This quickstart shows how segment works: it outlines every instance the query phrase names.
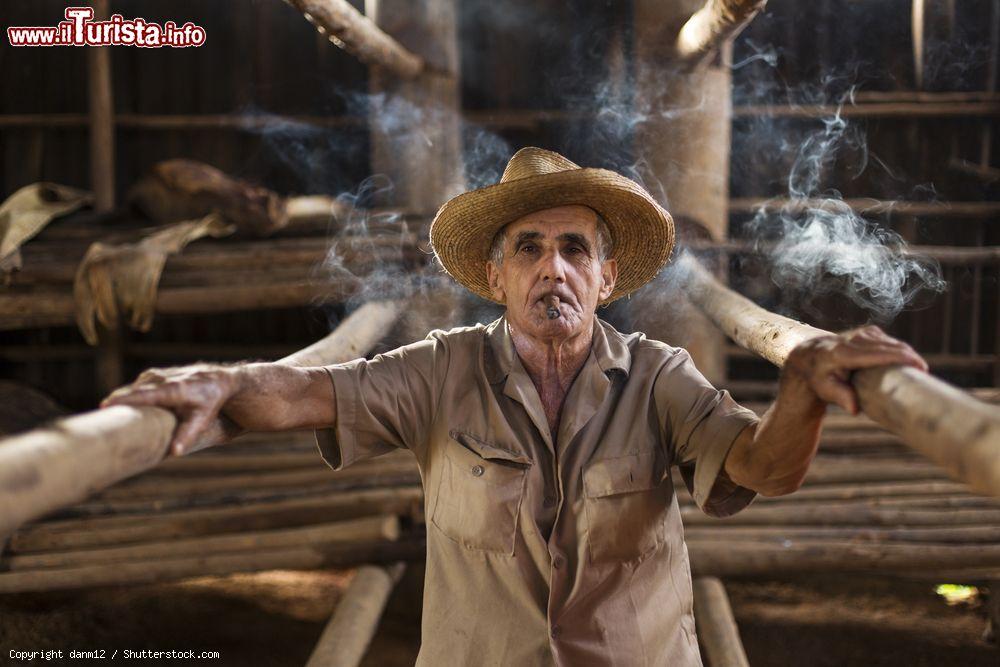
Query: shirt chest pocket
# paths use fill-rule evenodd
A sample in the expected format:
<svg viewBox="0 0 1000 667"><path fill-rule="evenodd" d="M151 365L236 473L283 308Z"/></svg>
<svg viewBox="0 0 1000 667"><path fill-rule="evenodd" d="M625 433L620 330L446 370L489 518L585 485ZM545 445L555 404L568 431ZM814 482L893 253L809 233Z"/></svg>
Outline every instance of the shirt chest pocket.
<svg viewBox="0 0 1000 667"><path fill-rule="evenodd" d="M669 489L663 486L663 468L658 463L654 452L645 452L591 462L583 471L584 501L588 532L589 555L592 563L622 562L640 559L659 548L665 541L666 514L669 509Z"/></svg>
<svg viewBox="0 0 1000 667"><path fill-rule="evenodd" d="M463 432L451 431L451 438L445 447L431 522L448 537L469 549L513 555L519 512L523 500L530 460L524 455L510 451Z"/></svg>

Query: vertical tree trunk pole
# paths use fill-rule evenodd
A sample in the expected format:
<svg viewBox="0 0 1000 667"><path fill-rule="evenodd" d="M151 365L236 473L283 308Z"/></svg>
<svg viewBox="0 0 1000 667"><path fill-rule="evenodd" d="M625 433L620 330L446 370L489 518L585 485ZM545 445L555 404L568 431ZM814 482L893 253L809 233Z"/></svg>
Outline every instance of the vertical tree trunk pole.
<svg viewBox="0 0 1000 667"><path fill-rule="evenodd" d="M115 129L110 47L91 47L84 49L87 53L90 118L90 172L96 212L111 211L115 205ZM124 382L123 333L118 326L111 330L102 329L95 361L98 391L104 395ZM109 0L96 0L93 6L95 12L94 21L100 21L109 19Z"/></svg>
<svg viewBox="0 0 1000 667"><path fill-rule="evenodd" d="M114 114L110 47L87 47L86 51L88 60L88 73L90 116L90 151L91 185L94 192L95 209L99 212L109 211L114 207L115 189L115 151ZM96 0L93 5L95 12L94 21L100 21L109 19L109 0Z"/></svg>
<svg viewBox="0 0 1000 667"><path fill-rule="evenodd" d="M719 579L712 577L699 577L693 581L694 601L694 609L698 637L704 651L709 667L749 667L749 663L743 647L736 622L724 587Z"/></svg>
<svg viewBox="0 0 1000 667"><path fill-rule="evenodd" d="M388 175L393 185L388 201L380 202L431 216L447 199L466 190L461 129L461 106L459 45L457 36L458 0L366 0L366 10L378 27L422 58L428 66L424 76L404 81L376 66L370 69L370 88L374 96L370 114L372 172ZM448 328L462 323L462 311L458 291L441 290L421 298L421 308L409 310L400 327L409 340L422 338L431 328Z"/></svg>
<svg viewBox="0 0 1000 667"><path fill-rule="evenodd" d="M726 239L728 232L728 190L731 120L731 75L728 67L707 62L693 69L675 58L676 37L682 25L704 4L702 0L683 0L668 3L661 0L638 0L635 4L635 50L637 102L649 118L641 125L635 140L637 155L645 164L644 183L654 195L665 194L665 204L677 222L680 241L706 235L717 242ZM668 327L661 335L668 343L685 346L691 354L699 370L713 383L725 378L724 338L701 313L691 313L689 317Z"/></svg>

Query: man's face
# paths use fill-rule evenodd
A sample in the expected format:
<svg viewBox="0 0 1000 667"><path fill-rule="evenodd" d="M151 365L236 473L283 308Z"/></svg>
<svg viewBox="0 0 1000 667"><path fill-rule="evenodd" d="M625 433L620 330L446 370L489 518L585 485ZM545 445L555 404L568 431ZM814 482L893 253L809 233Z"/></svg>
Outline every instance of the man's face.
<svg viewBox="0 0 1000 667"><path fill-rule="evenodd" d="M529 214L507 225L505 231L503 260L499 267L491 260L487 266L488 277L494 298L506 306L508 320L514 328L534 337L546 339L567 338L581 333L592 326L597 305L612 293L617 274L617 265L614 259L601 260L598 253L597 215L591 208L574 205L547 209ZM558 317L550 317L552 307L558 311Z"/></svg>

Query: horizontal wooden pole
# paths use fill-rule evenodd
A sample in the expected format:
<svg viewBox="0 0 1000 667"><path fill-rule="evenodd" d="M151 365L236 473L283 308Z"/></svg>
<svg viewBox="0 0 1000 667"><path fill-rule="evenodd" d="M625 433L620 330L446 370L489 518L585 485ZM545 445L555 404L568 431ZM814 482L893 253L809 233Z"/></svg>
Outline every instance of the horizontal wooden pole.
<svg viewBox="0 0 1000 667"><path fill-rule="evenodd" d="M879 200L868 198L850 198L841 200L835 198L834 201L841 201L856 212L865 215L883 215L887 214L920 217L953 218L988 218L1000 215L1000 202L990 201L927 201ZM729 203L729 213L750 214L755 213L762 208L766 210L785 210L791 213L822 208L828 200L803 198L789 199L779 197L767 198L752 198L732 198Z"/></svg>
<svg viewBox="0 0 1000 667"><path fill-rule="evenodd" d="M865 103L856 104L846 101L842 104L810 104L794 105L780 104L746 105L734 107L733 116L743 117L832 118L836 116L845 117L879 117L928 118L984 116L988 117L1000 115L1000 101L979 101L953 102L941 101Z"/></svg>
<svg viewBox="0 0 1000 667"><path fill-rule="evenodd" d="M405 566L402 562L387 567L365 566L358 568L344 595L338 603L333 615L323 631L307 663L307 667L356 667L360 665L376 632L383 612L393 589L402 576Z"/></svg>
<svg viewBox="0 0 1000 667"><path fill-rule="evenodd" d="M841 540L853 542L878 543L889 542L955 544L983 543L988 544L1000 543L1000 525L977 525L934 527L907 527L903 528L873 527L757 526L730 526L723 522L716 526L689 526L685 528L685 537L692 539L721 540L732 539L736 541L750 540L779 541L786 539L799 540Z"/></svg>
<svg viewBox="0 0 1000 667"><path fill-rule="evenodd" d="M364 63L379 66L401 78L411 79L423 73L426 68L423 60L405 48L345 0L285 0L297 9L326 36L337 45L355 56Z"/></svg>
<svg viewBox="0 0 1000 667"><path fill-rule="evenodd" d="M154 467L164 458L176 424L173 414L163 409L116 406L63 419L48 427L0 440L0 535L7 535L23 523L82 500L97 491ZM398 318L402 306L397 302L372 302L358 309L324 340L287 359L286 363L296 365L303 361L333 363L355 358L360 350L367 350L377 342ZM224 436L228 429L218 421L202 444L208 445Z"/></svg>
<svg viewBox="0 0 1000 667"><path fill-rule="evenodd" d="M145 559L57 568L0 573L0 594L33 591L68 590L102 586L149 584L187 578L281 569L313 570L326 567L346 567L369 563L388 563L421 559L425 556L426 545L423 538L404 538L395 542L385 541L360 544L344 544L332 543L269 549L250 550L245 552L176 557L151 560Z"/></svg>
<svg viewBox="0 0 1000 667"><path fill-rule="evenodd" d="M876 544L836 541L783 539L772 544L749 540L739 541L727 537L723 539L687 539L693 573L697 576L726 576L771 575L813 572L898 572L907 570L975 568L979 567L1000 568L1000 544L933 545L929 544Z"/></svg>
<svg viewBox="0 0 1000 667"><path fill-rule="evenodd" d="M949 526L996 524L1000 526L1000 508L914 508L905 506L883 506L868 502L838 502L797 504L790 502L784 504L756 505L724 520L727 526L765 526L770 525L815 526ZM695 526L718 525L718 519L706 515L694 505L680 507L684 526Z"/></svg>
<svg viewBox="0 0 1000 667"><path fill-rule="evenodd" d="M23 527L10 537L9 551L15 554L90 548L169 539L180 539L238 532L260 531L309 525L321 518L327 521L341 521L383 513L409 516L422 509L423 492L419 486L393 488L376 488L347 492L332 492L300 498L275 498L231 506L218 506L179 510L158 510L151 513L118 515L52 520Z"/></svg>
<svg viewBox="0 0 1000 667"><path fill-rule="evenodd" d="M1000 413L997 409L928 374L906 367L881 367L855 372L851 378L863 411L876 422L897 435L909 446L943 468L952 478L965 483L979 493L1000 497ZM791 350L802 342L828 332L767 311L718 282L699 262L689 255L683 255L677 268L686 277L688 298L725 333L739 345L753 351L778 366L782 366Z"/></svg>
<svg viewBox="0 0 1000 667"><path fill-rule="evenodd" d="M262 549L285 548L320 544L392 541L399 538L399 519L394 514L335 522L331 522L305 526L177 539L163 538L159 541L92 549L63 551L26 555L14 555L0 560L0 567L5 566L10 571L36 570L145 559L152 560L180 557L193 557L201 555L244 552Z"/></svg>
<svg viewBox="0 0 1000 667"><path fill-rule="evenodd" d="M257 502L269 500L313 497L333 492L343 493L381 487L410 487L420 484L419 472L408 469L397 469L363 474L352 474L319 486L296 487L292 486L233 489L206 493L194 496L179 495L117 498L105 498L99 497L65 508L58 513L58 517L92 517L113 514L133 514L150 513L160 510L179 510Z"/></svg>

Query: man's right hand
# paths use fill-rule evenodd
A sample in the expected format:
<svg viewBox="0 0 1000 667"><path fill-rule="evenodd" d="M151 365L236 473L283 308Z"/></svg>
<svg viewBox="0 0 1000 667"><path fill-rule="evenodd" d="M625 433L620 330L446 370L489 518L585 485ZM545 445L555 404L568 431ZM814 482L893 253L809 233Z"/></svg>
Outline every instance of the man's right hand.
<svg viewBox="0 0 1000 667"><path fill-rule="evenodd" d="M218 416L224 415L243 431L275 431L305 428L323 428L333 425L336 419L336 408L333 386L325 369L321 367L295 367L274 363L248 363L230 366L203 364L175 368L146 370L131 384L116 390L101 403L102 407L117 405L160 407L172 411L179 421L172 439L170 451L176 455L187 454Z"/></svg>
<svg viewBox="0 0 1000 667"><path fill-rule="evenodd" d="M199 436L206 431L220 414L226 404L240 389L239 368L207 364L198 364L184 367L145 370L132 384L117 389L101 402L101 407L119 405L160 407L172 411L179 420L170 444L170 451L177 456L187 453L195 444Z"/></svg>

